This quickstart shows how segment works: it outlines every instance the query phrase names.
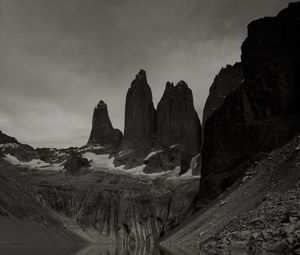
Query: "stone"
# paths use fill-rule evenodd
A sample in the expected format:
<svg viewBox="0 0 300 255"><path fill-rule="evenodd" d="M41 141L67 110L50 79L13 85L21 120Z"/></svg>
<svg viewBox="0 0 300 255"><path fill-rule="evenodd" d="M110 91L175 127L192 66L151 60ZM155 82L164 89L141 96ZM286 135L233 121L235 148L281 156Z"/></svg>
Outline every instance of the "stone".
<svg viewBox="0 0 300 255"><path fill-rule="evenodd" d="M122 134L120 130L116 129L113 128L111 121L108 114L107 105L101 100L95 108L94 110L91 133L87 144L90 145L100 145L106 148L113 149L117 148L121 142L122 138Z"/></svg>

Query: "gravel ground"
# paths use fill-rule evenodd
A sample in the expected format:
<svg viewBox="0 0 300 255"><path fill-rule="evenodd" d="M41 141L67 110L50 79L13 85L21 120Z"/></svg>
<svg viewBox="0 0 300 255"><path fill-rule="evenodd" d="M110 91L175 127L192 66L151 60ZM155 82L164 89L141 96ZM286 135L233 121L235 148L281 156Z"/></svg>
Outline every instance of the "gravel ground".
<svg viewBox="0 0 300 255"><path fill-rule="evenodd" d="M254 162L252 166L248 169L244 177L229 190L213 202L208 209L193 216L193 220L178 228L177 231L163 241L161 245L168 246L174 244L186 247L197 248L208 251L212 254L300 254L300 187L299 183L300 179L300 136L296 136L291 142L284 146L267 154L265 158L259 162Z"/></svg>

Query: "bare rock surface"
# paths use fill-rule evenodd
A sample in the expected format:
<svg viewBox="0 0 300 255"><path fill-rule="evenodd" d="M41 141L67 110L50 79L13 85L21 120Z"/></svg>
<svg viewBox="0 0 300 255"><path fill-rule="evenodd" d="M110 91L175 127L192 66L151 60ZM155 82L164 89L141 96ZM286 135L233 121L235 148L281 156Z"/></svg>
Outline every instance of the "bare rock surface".
<svg viewBox="0 0 300 255"><path fill-rule="evenodd" d="M116 149L119 145L121 142L122 138L122 134L120 130L116 129L114 129L112 125L108 114L107 105L101 100L95 108L94 110L91 133L87 144L89 145L93 145L94 144L103 146L104 148L111 149Z"/></svg>
<svg viewBox="0 0 300 255"><path fill-rule="evenodd" d="M176 86L168 82L163 95L157 107L157 133L158 141L164 145L169 147L175 144L179 144L182 154L187 153L194 157L200 151L201 135L201 127L199 118L194 106L192 91L188 87L188 86L184 81L180 81Z"/></svg>
<svg viewBox="0 0 300 255"><path fill-rule="evenodd" d="M84 174L72 176L63 174L59 172L53 173L53 171L32 171L20 177L20 181L40 203L55 212L61 217L67 226L72 227L72 222L76 222L81 230L94 242L113 242L140 243L149 244L154 242L161 236L177 225L182 221L185 214L190 207L193 197L197 193L198 183L197 179L169 179L116 173L110 173L107 171L91 171Z"/></svg>
<svg viewBox="0 0 300 255"><path fill-rule="evenodd" d="M206 120L204 128L204 141L202 155L202 174L200 195L201 199L212 199L225 190L243 173L244 166L240 165L256 155L279 147L291 139L299 129L300 109L299 105L300 99L299 83L300 79L298 70L300 66L299 62L300 56L299 46L300 40L300 34L299 9L299 3L292 3L276 17L268 17L251 22L248 26L248 36L242 46L242 65L245 81L235 90L228 95L221 106Z"/></svg>
<svg viewBox="0 0 300 255"><path fill-rule="evenodd" d="M298 254L299 240L299 228L300 218L299 213L300 185L300 152L299 148L300 140L300 136L296 136L292 141L282 147L271 152L264 157L261 161L257 161L247 168L245 174L229 189L197 213L187 220L179 227L162 240L162 244L167 246L174 244L189 247L207 250L212 254L286 254Z"/></svg>
<svg viewBox="0 0 300 255"><path fill-rule="evenodd" d="M206 101L203 114L203 126L207 119L211 116L213 112L219 108L223 103L228 94L237 89L244 81L243 73L241 63L236 63L233 65L228 65L224 68L222 68L215 78L211 86L209 91L209 95Z"/></svg>
<svg viewBox="0 0 300 255"><path fill-rule="evenodd" d="M148 148L152 145L156 129L155 125L156 113L153 103L152 98L152 94L151 89L147 81L146 73L144 70L140 70L136 77L132 82L126 96L125 115L124 140L123 141L122 148Z"/></svg>

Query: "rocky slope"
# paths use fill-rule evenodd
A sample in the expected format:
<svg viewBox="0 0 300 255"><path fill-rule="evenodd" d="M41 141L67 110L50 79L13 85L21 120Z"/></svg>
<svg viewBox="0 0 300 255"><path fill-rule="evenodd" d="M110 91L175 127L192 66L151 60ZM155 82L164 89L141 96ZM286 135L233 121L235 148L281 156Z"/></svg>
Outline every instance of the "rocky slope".
<svg viewBox="0 0 300 255"><path fill-rule="evenodd" d="M300 237L299 235L300 217L299 213L300 183L300 136L298 135L290 142L278 149L264 155L263 160L255 162L248 167L245 174L238 179L234 185L191 218L187 220L169 236L164 239L162 245L178 245L207 250L212 254L299 254Z"/></svg>
<svg viewBox="0 0 300 255"><path fill-rule="evenodd" d="M58 220L45 208L32 197L27 191L25 186L18 182L17 177L24 172L20 169L16 168L2 159L0 159L0 230L0 241L1 245L7 244L24 243L31 244L42 243L46 244L71 243L85 242L82 238L65 228L62 223Z"/></svg>
<svg viewBox="0 0 300 255"><path fill-rule="evenodd" d="M31 238L24 238L24 243L37 242L49 238L50 242L101 242L123 242L127 245L141 243L150 247L158 238L180 223L190 207L199 185L199 178L187 177L178 177L172 172L166 175L146 175L140 167L130 169L126 171L121 167L114 167L113 161L107 149L102 146L90 145L79 148L57 149L37 149L37 153L32 147L36 157L27 162L22 161L17 152L23 145L18 142L18 146L6 143L1 148L3 154L0 160L0 185L0 220L4 220L1 229L8 229L7 234L0 231L0 236L4 241L0 243L10 243L16 235L16 242L20 242L22 236L27 234ZM30 234L30 228L34 228L37 232L38 237ZM7 153L6 148L9 148L11 154ZM52 237L56 232L57 238ZM19 227L21 232L16 233Z"/></svg>
<svg viewBox="0 0 300 255"><path fill-rule="evenodd" d="M175 170L179 167L181 175L191 169L191 160L200 152L201 132L201 126L200 121L194 107L192 92L184 81L180 81L176 86L168 82L163 95L157 107L156 111L153 105L151 89L147 82L146 72L142 69L132 83L126 97L125 122L124 138L118 152L112 155L115 157L114 164L117 166L124 165L126 170L135 167L145 165L144 170L145 173L157 173Z"/></svg>
<svg viewBox="0 0 300 255"><path fill-rule="evenodd" d="M299 127L299 104L300 100L299 85L299 65L300 53L299 49L300 33L299 11L300 3L292 3L276 17L264 18L250 23L248 27L248 36L242 46L242 68L245 80L240 86L226 97L221 107L214 112L205 122L204 131L204 140L202 156L202 174L199 199L205 200L213 198L231 185L242 173L248 163L259 157L260 153L269 151L280 146L291 139Z"/></svg>
<svg viewBox="0 0 300 255"><path fill-rule="evenodd" d="M197 189L198 183L197 179L169 179L117 173L112 173L109 171L88 171L80 175L72 176L66 175L60 172L56 172L46 170L42 171L29 171L19 177L19 180L36 199L40 203L58 214L63 220L69 229L72 229L73 225L78 225L80 229L84 231L89 241L96 242L111 242L142 243L150 245L166 232L181 222L185 213L190 206Z"/></svg>
<svg viewBox="0 0 300 255"><path fill-rule="evenodd" d="M116 149L119 145L121 142L122 138L122 134L120 130L116 129L114 129L112 125L108 114L107 105L101 100L95 108L94 110L91 133L87 144L89 145L96 144L102 146L107 149Z"/></svg>

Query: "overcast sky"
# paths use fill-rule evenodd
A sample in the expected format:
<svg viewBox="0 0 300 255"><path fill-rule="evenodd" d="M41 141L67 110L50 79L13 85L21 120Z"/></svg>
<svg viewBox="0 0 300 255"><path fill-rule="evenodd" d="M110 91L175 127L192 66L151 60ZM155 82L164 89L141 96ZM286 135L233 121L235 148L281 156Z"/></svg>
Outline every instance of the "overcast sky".
<svg viewBox="0 0 300 255"><path fill-rule="evenodd" d="M100 99L104 100L108 105L109 112L113 125L123 131L124 121L124 109L126 92L139 69L143 68L147 71L148 83L151 85L155 106L163 93L166 81L177 82L184 79L193 91L195 106L201 117L209 87L221 67L240 60L240 47L247 34L246 27L250 21L265 16L275 16L281 8L287 7L288 1L280 0L124 0L0 0L0 129L23 142L36 146L64 147L74 145L83 145L87 140L90 132L93 109Z"/></svg>

